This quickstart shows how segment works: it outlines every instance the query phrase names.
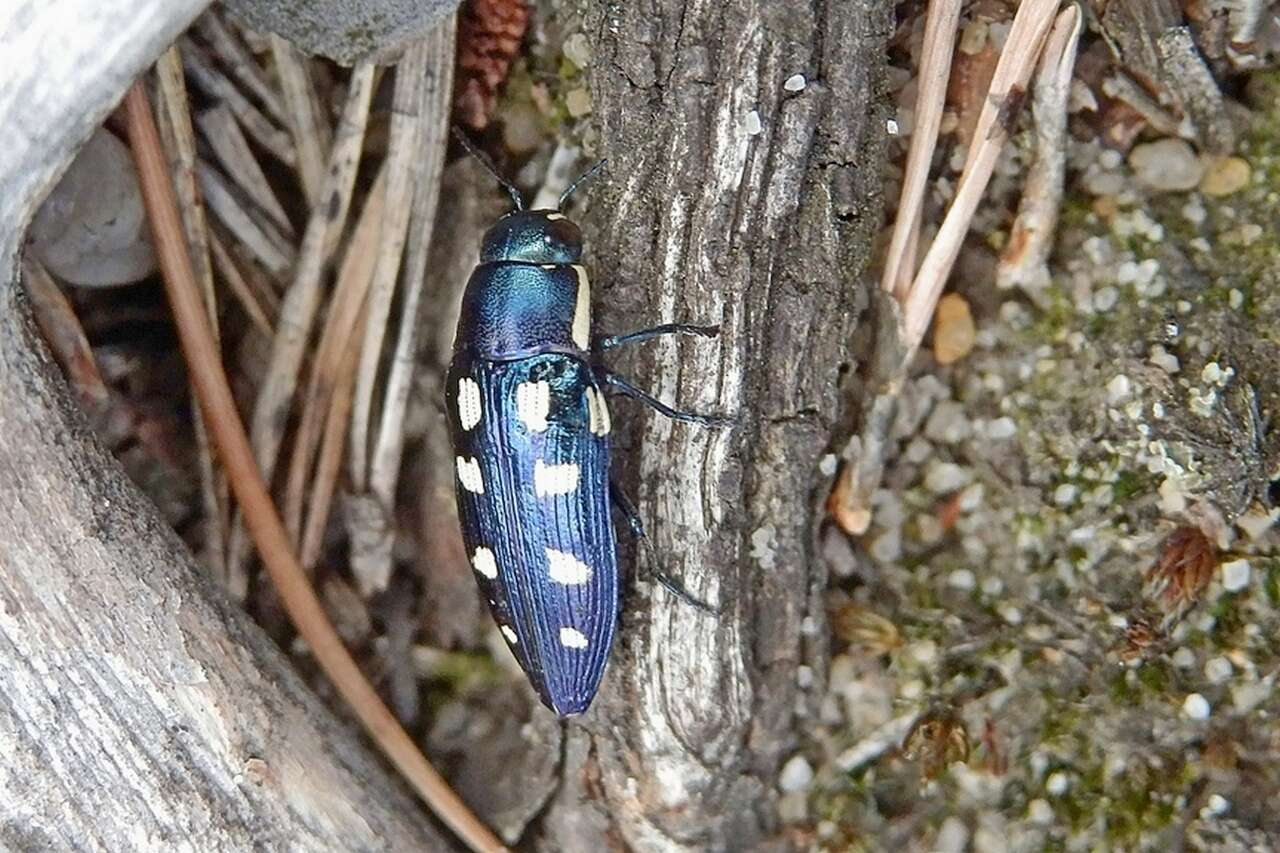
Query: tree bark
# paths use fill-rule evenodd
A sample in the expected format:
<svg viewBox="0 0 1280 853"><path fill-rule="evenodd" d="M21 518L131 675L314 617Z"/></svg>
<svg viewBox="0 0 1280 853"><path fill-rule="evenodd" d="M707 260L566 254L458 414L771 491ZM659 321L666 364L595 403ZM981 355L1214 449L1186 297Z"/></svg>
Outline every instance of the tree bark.
<svg viewBox="0 0 1280 853"><path fill-rule="evenodd" d="M0 90L0 792L0 848L20 850L131 850L168 849L413 850L448 846L425 820L413 799L369 753L356 733L325 710L266 636L222 597L169 528L90 433L34 329L19 285L17 258L22 235L40 197L130 82L205 4L199 0L58 0L9 4L0 11L0 52L6 63Z"/></svg>
<svg viewBox="0 0 1280 853"><path fill-rule="evenodd" d="M601 696L582 724L569 728L561 786L538 827L540 849L749 850L765 842L776 826L773 780L815 698L801 684L823 684L825 571L814 547L823 481L818 462L830 449L842 415L841 379L852 366L851 344L870 284L862 275L882 213L880 196L888 106L880 99L892 5L872 0L853 2L653 0L595 6L587 30L597 34L590 83L609 177L593 191L586 223L601 331L623 331L664 322L721 323L719 339L667 339L615 359L614 366L680 409L728 412L738 419L732 429L709 431L668 421L624 401L614 404L621 481L638 484L638 505L653 546L636 554L641 571L664 571L721 612L711 616L646 583L625 600L624 628ZM806 79L799 92L783 87L797 73Z"/></svg>

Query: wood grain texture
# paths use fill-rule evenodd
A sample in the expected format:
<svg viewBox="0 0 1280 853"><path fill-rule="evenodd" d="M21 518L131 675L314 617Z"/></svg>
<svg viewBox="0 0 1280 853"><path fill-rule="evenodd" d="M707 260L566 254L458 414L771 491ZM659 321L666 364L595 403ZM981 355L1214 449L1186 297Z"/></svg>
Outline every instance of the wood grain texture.
<svg viewBox="0 0 1280 853"><path fill-rule="evenodd" d="M36 203L128 84L205 4L194 0L56 0L5 4L0 10L0 50L7 68L0 83L0 792L0 848L19 850L406 850L447 848L411 797L370 754L357 734L325 710L270 641L217 591L170 529L91 434L35 330L18 279L17 249Z"/></svg>
<svg viewBox="0 0 1280 853"><path fill-rule="evenodd" d="M587 19L594 41L591 91L609 173L592 191L585 219L600 331L618 332L669 321L722 324L718 340L664 340L613 360L623 373L679 408L736 415L736 427L714 433L668 421L621 400L614 407L621 478L637 499L654 547L639 554L640 572L656 568L680 579L695 596L723 609L711 617L646 583L624 599L624 628L599 699L581 724L569 728L561 787L536 829L540 849L757 850L776 829L775 776L813 702L797 685L801 665L822 684L826 634L819 596L826 577L814 547L819 459L829 450L842 413L841 379L852 366L851 346L871 283L863 280L871 239L883 220L880 190L885 141L884 52L893 17L887 2L650 1L591 5ZM807 79L803 91L786 92L783 82L799 72ZM749 134L752 110L759 116L761 133Z"/></svg>

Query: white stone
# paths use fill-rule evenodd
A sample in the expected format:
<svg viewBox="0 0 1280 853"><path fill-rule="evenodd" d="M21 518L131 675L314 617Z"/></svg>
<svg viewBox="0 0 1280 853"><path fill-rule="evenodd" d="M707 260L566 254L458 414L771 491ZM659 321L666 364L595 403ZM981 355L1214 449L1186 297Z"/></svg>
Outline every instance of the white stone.
<svg viewBox="0 0 1280 853"><path fill-rule="evenodd" d="M974 573L967 569L956 569L949 574L947 582L950 587L964 591L972 591L975 587L976 583Z"/></svg>
<svg viewBox="0 0 1280 853"><path fill-rule="evenodd" d="M1017 429L1015 421L1011 417L1005 416L991 420L987 427L987 437L993 440L1003 440L1011 438L1016 435Z"/></svg>
<svg viewBox="0 0 1280 853"><path fill-rule="evenodd" d="M803 90L806 85L806 79L803 74L797 73L788 78L784 83L784 90L791 92L798 92Z"/></svg>
<svg viewBox="0 0 1280 853"><path fill-rule="evenodd" d="M1251 565L1247 559L1238 559L1222 564L1222 578L1223 588L1229 592L1237 592L1247 587L1249 583L1251 574Z"/></svg>
<svg viewBox="0 0 1280 853"><path fill-rule="evenodd" d="M1060 770L1051 774L1047 779L1045 788L1047 793L1055 797L1064 795L1069 790L1071 781L1068 775Z"/></svg>
<svg viewBox="0 0 1280 853"><path fill-rule="evenodd" d="M1211 707L1208 701L1199 693L1192 693L1187 696L1183 705L1183 711L1185 715L1191 719L1199 721L1207 720L1211 712Z"/></svg>
<svg viewBox="0 0 1280 853"><path fill-rule="evenodd" d="M1132 384L1129 378L1124 374L1118 374L1109 381L1107 385L1108 399L1111 404L1117 404L1126 400L1131 396L1132 390Z"/></svg>
<svg viewBox="0 0 1280 853"><path fill-rule="evenodd" d="M752 110L746 114L744 122L744 127L747 134L751 136L759 135L762 131L763 127L760 115L757 110Z"/></svg>
<svg viewBox="0 0 1280 853"><path fill-rule="evenodd" d="M1191 190L1197 186L1203 176L1205 167L1189 144L1182 139L1167 138L1136 146L1129 155L1129 163L1138 181L1151 189L1159 192Z"/></svg>
<svg viewBox="0 0 1280 853"><path fill-rule="evenodd" d="M1053 500L1056 505L1061 506L1067 506L1075 502L1079 492L1078 486L1070 483L1064 483L1056 488L1053 495Z"/></svg>
<svg viewBox="0 0 1280 853"><path fill-rule="evenodd" d="M955 463L936 461L929 469L925 478L925 487L935 494L944 494L952 492L967 484L970 478L969 472Z"/></svg>
<svg viewBox="0 0 1280 853"><path fill-rule="evenodd" d="M811 765L803 755L797 754L791 758L784 764L779 777L779 789L786 793L801 791L808 789L812 783L814 776L814 772Z"/></svg>
<svg viewBox="0 0 1280 853"><path fill-rule="evenodd" d="M1042 799L1037 799L1030 802L1028 806L1028 819L1032 822L1041 825L1051 825L1054 821L1054 813L1052 808L1046 800Z"/></svg>
<svg viewBox="0 0 1280 853"><path fill-rule="evenodd" d="M1226 813L1230 808L1230 802L1223 796L1215 793L1209 797L1207 805L1208 811L1213 815L1220 815Z"/></svg>
<svg viewBox="0 0 1280 853"><path fill-rule="evenodd" d="M1204 668L1205 676L1211 683L1218 684L1222 683L1230 679L1234 672L1234 668L1230 661L1226 657L1218 656L1207 661Z"/></svg>

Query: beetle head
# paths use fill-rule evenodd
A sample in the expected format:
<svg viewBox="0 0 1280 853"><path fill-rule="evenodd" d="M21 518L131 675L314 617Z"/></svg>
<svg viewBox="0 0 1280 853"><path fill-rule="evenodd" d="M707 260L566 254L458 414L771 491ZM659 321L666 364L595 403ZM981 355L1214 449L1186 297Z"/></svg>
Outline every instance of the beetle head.
<svg viewBox="0 0 1280 853"><path fill-rule="evenodd" d="M579 227L557 210L516 210L502 217L487 231L482 242L481 262L510 261L544 264L575 264L581 259L583 239Z"/></svg>

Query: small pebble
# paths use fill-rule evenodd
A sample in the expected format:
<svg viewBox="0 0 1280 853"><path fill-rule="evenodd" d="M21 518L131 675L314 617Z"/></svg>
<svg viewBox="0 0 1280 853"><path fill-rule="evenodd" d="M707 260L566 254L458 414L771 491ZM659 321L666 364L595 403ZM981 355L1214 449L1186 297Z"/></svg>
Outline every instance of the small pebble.
<svg viewBox="0 0 1280 853"><path fill-rule="evenodd" d="M1219 656L1211 659L1207 661L1204 668L1205 676L1211 683L1218 684L1222 683L1230 679L1234 671L1234 667L1227 658Z"/></svg>
<svg viewBox="0 0 1280 853"><path fill-rule="evenodd" d="M935 315L933 339L935 359L942 365L952 364L967 355L973 348L976 335L976 329L968 303L963 297L955 293L948 293L939 300Z"/></svg>
<svg viewBox="0 0 1280 853"><path fill-rule="evenodd" d="M833 476L836 472L838 465L838 459L836 455L830 453L825 455L820 459L819 466L819 470L822 475L828 477Z"/></svg>
<svg viewBox="0 0 1280 853"><path fill-rule="evenodd" d="M1246 588L1249 584L1251 572L1251 566L1248 560L1238 559L1222 564L1222 578L1223 588L1229 592L1237 592Z"/></svg>
<svg viewBox="0 0 1280 853"><path fill-rule="evenodd" d="M1003 440L1011 438L1016 434L1017 430L1016 424L1012 418L1007 416L1003 416L990 422L987 427L987 437L994 440Z"/></svg>
<svg viewBox="0 0 1280 853"><path fill-rule="evenodd" d="M762 131L763 127L760 115L757 110L751 110L746 116L744 122L744 127L747 134L751 136L759 135Z"/></svg>
<svg viewBox="0 0 1280 853"><path fill-rule="evenodd" d="M1078 486L1070 483L1064 483L1056 488L1053 495L1053 502L1059 506L1068 506L1075 502L1079 492Z"/></svg>
<svg viewBox="0 0 1280 853"><path fill-rule="evenodd" d="M896 120L891 118L886 120L886 132L891 136L897 136L900 132L899 122Z"/></svg>
<svg viewBox="0 0 1280 853"><path fill-rule="evenodd" d="M958 569L951 572L948 578L948 585L955 589L965 591L972 591L975 587L976 583L974 573L967 569Z"/></svg>
<svg viewBox="0 0 1280 853"><path fill-rule="evenodd" d="M580 118L590 114L592 109L590 95L588 91L584 88L578 88L567 93L565 97L565 106L570 116L574 118Z"/></svg>
<svg viewBox="0 0 1280 853"><path fill-rule="evenodd" d="M1199 184L1199 190L1207 196L1216 197L1228 195L1238 191L1248 184L1251 172L1249 163L1240 157L1227 157L1213 162L1206 168Z"/></svg>
<svg viewBox="0 0 1280 853"><path fill-rule="evenodd" d="M1229 291L1228 298L1229 307L1233 310L1238 310L1243 306L1244 300L1243 294L1239 289L1233 288Z"/></svg>
<svg viewBox="0 0 1280 853"><path fill-rule="evenodd" d="M1119 292L1116 288L1108 286L1100 289L1093 296L1092 303L1096 312L1106 312L1114 308L1118 301L1119 297Z"/></svg>
<svg viewBox="0 0 1280 853"><path fill-rule="evenodd" d="M962 467L953 463L939 461L931 465L925 477L925 487L935 494L945 494L955 491L969 482L969 473Z"/></svg>
<svg viewBox="0 0 1280 853"><path fill-rule="evenodd" d="M1116 404L1128 399L1132 391L1132 384L1129 378L1124 374L1118 374L1109 381L1106 387L1108 394L1108 399L1111 404Z"/></svg>
<svg viewBox="0 0 1280 853"><path fill-rule="evenodd" d="M797 73L788 78L784 83L784 90L791 92L798 92L803 90L806 85L806 79L804 75Z"/></svg>
<svg viewBox="0 0 1280 853"><path fill-rule="evenodd" d="M1192 693L1187 696L1184 702L1183 709L1184 714L1191 719L1201 721L1206 720L1210 717L1211 709L1209 702L1199 693Z"/></svg>
<svg viewBox="0 0 1280 853"><path fill-rule="evenodd" d="M1048 825L1053 823L1054 815L1052 808L1046 800L1042 799L1037 799L1028 804L1028 817L1032 822L1042 825Z"/></svg>
<svg viewBox="0 0 1280 853"><path fill-rule="evenodd" d="M1066 793L1070 786L1070 780L1066 773L1059 771L1050 775L1046 782L1046 792L1053 796L1060 796Z"/></svg>
<svg viewBox="0 0 1280 853"><path fill-rule="evenodd" d="M783 792L788 793L805 790L811 785L814 777L814 772L811 765L803 755L797 754L787 761L783 766L779 779L779 787Z"/></svg>
<svg viewBox="0 0 1280 853"><path fill-rule="evenodd" d="M590 42L585 33L579 32L568 37L564 42L562 50L566 58L580 69L588 68L591 56L591 49Z"/></svg>
<svg viewBox="0 0 1280 853"><path fill-rule="evenodd" d="M1190 145L1181 139L1167 138L1136 146L1129 155L1129 163L1138 181L1152 190L1160 192L1189 190L1195 188L1200 182L1205 170L1203 165Z"/></svg>

